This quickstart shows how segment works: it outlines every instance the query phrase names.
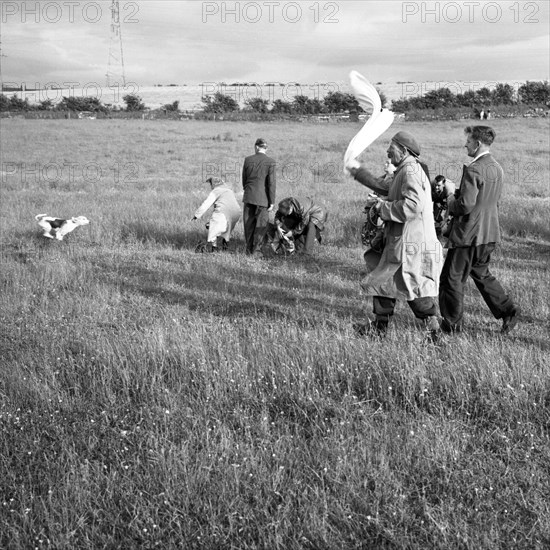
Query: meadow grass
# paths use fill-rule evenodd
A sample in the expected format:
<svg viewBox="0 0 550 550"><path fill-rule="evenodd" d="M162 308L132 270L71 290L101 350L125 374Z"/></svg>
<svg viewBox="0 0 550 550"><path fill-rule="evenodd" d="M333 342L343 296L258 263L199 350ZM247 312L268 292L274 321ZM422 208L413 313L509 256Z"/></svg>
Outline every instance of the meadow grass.
<svg viewBox="0 0 550 550"><path fill-rule="evenodd" d="M351 324L366 315L371 305L358 289L363 270L359 231L367 190L343 175L341 161L346 145L359 127L349 124L180 122L176 121L1 121L2 363L0 381L0 548L281 548L540 549L550 546L550 316L549 307L550 209L548 123L540 119L492 120L498 135L493 151L505 168L507 185L500 209L504 238L492 269L523 310L520 325L505 338L472 284L467 287L467 331L436 346L425 342L405 304L399 304L387 339L356 338ZM245 257L240 223L229 254L195 255L194 246L205 234L202 223L188 221L206 194L205 171L217 166L237 188L239 167L258 136L266 138L278 163L278 196L312 197L330 212L325 241L312 258L262 260ZM433 176L440 172L457 181L464 161L462 122L403 123L399 122L363 156L373 169L381 169L390 133L403 128L417 135ZM40 212L61 216L86 215L92 222L59 242L43 239L33 217Z"/></svg>

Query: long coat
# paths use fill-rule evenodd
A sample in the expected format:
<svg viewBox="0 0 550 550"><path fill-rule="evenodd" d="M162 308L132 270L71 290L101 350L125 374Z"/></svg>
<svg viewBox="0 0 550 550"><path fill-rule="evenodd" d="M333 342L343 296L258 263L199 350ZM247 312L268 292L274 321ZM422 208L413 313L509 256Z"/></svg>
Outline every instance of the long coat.
<svg viewBox="0 0 550 550"><path fill-rule="evenodd" d="M241 208L237 200L233 191L225 185L219 185L213 189L208 196L195 213L194 216L199 219L205 214L210 207L214 206L214 211L212 213L223 214L227 220L227 223L233 228L241 216Z"/></svg>
<svg viewBox="0 0 550 550"><path fill-rule="evenodd" d="M275 203L276 185L276 165L274 160L263 153L257 153L245 158L242 174L242 183L244 192L243 199L243 203L266 207Z"/></svg>
<svg viewBox="0 0 550 550"><path fill-rule="evenodd" d="M383 185L375 191L388 196L380 210L380 217L385 221L384 236L385 245L379 263L363 280L361 284L367 295L404 299L408 301L423 297L437 297L439 289L439 278L444 259L441 246L436 235L434 222L430 183L424 171L414 157L408 156L398 166L389 185ZM355 177L366 185L360 169Z"/></svg>
<svg viewBox="0 0 550 550"><path fill-rule="evenodd" d="M477 158L464 168L461 183L455 197L451 197L448 201L449 206L448 213L454 217L452 222L448 245L450 248L472 246L500 242L501 238L498 213L498 204L503 188L503 169L489 152Z"/></svg>

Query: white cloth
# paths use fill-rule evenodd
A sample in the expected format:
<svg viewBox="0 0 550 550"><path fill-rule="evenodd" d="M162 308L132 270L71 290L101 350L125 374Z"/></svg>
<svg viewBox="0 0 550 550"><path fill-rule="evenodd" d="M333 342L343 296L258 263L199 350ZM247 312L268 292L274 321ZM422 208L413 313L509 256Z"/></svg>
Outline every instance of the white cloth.
<svg viewBox="0 0 550 550"><path fill-rule="evenodd" d="M394 120L394 112L381 108L381 101L378 93L372 84L356 71L350 72L350 81L353 92L360 106L366 111L372 110L372 114L369 118L366 123L351 141L346 151L344 158L344 172L348 173L348 168L354 165L353 161L369 146L389 128Z"/></svg>

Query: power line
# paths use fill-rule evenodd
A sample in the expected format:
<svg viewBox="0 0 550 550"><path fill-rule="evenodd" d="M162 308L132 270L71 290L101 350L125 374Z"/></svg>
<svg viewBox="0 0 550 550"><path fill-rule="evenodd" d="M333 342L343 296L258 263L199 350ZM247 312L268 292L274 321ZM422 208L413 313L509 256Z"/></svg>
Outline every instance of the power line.
<svg viewBox="0 0 550 550"><path fill-rule="evenodd" d="M2 53L2 43L0 38L0 93L4 92L3 91L3 81L2 62L2 58L5 57L9 57Z"/></svg>
<svg viewBox="0 0 550 550"><path fill-rule="evenodd" d="M112 0L111 9L110 44L109 50L108 67L106 75L107 79L107 87L118 85L124 87L126 86L123 50L122 35L121 30L120 19L119 0Z"/></svg>

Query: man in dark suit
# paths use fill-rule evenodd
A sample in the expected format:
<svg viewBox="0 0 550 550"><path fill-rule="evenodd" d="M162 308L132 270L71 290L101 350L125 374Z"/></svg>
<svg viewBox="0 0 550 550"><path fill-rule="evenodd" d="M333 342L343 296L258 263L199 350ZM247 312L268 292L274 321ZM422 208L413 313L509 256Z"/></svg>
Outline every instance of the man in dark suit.
<svg viewBox="0 0 550 550"><path fill-rule="evenodd" d="M465 128L467 155L473 158L470 164L464 166L461 184L455 194L448 197L448 214L453 217L448 244L449 248L441 275L439 298L440 311L443 318L441 329L446 332L460 331L462 327L464 287L469 275L472 279L495 318L503 320L501 333L507 333L514 328L518 320L520 310L509 297L489 269L491 254L501 239L498 214L498 202L501 196L503 185L503 169L489 152L495 137L495 132L491 127L479 125Z"/></svg>
<svg viewBox="0 0 550 550"><path fill-rule="evenodd" d="M266 232L269 220L269 214L273 209L275 201L276 184L275 161L266 155L267 144L264 139L260 138L255 141L255 154L245 159L242 174L242 181L244 192L243 201L244 205L243 220L247 254L253 254L259 251Z"/></svg>

